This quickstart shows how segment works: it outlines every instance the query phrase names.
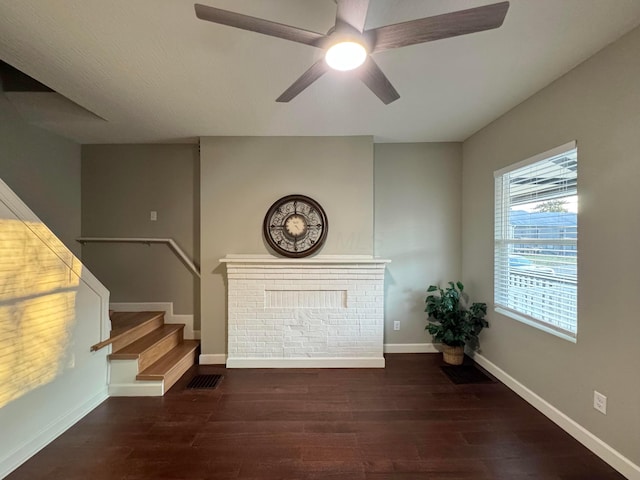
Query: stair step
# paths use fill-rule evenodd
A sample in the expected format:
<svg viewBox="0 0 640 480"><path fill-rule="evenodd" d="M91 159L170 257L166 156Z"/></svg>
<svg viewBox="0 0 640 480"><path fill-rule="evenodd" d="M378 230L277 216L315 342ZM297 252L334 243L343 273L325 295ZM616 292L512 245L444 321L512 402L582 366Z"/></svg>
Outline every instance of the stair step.
<svg viewBox="0 0 640 480"><path fill-rule="evenodd" d="M155 362L175 347L182 343L183 337L184 324L164 324L159 329L154 330L132 343L109 355L109 360L128 360L137 359L139 372L143 370Z"/></svg>
<svg viewBox="0 0 640 480"><path fill-rule="evenodd" d="M112 329L110 336L107 342L112 343L112 351L116 352L139 339L150 332L159 328L164 324L164 311L147 311L143 312L114 312L111 316Z"/></svg>
<svg viewBox="0 0 640 480"><path fill-rule="evenodd" d="M175 347L170 351L147 368L140 372L136 377L137 380L148 380L155 381L164 380L164 391L166 392L190 367L196 363L196 356L200 341L196 340L184 340L181 344Z"/></svg>

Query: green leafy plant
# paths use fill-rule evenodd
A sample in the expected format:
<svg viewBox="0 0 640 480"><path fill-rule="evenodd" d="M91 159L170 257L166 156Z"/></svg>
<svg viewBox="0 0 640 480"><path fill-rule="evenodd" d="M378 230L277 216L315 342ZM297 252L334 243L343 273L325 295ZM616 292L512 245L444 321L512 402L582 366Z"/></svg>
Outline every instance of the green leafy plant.
<svg viewBox="0 0 640 480"><path fill-rule="evenodd" d="M477 342L478 335L484 327L488 327L488 323L484 318L487 312L487 303L473 303L470 307L466 307L467 296L464 292L464 285L460 282L448 282L449 286L443 289L438 286L432 285L426 290L431 295L427 295L425 312L429 315L429 322L425 328L433 337L436 341L451 346L463 346L468 342ZM431 292L439 292L438 296Z"/></svg>

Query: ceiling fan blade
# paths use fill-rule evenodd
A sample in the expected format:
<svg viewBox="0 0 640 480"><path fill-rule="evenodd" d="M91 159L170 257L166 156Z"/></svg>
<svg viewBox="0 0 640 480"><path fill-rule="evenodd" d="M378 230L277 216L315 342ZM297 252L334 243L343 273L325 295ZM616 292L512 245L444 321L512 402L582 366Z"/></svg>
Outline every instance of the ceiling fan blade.
<svg viewBox="0 0 640 480"><path fill-rule="evenodd" d="M509 7L509 1L500 3L414 20L369 30L364 33L374 46L372 52L374 53L390 49L417 44L501 27Z"/></svg>
<svg viewBox="0 0 640 480"><path fill-rule="evenodd" d="M324 74L329 68L324 59L325 58L321 58L298 78L291 86L276 99L276 102L286 103L290 101Z"/></svg>
<svg viewBox="0 0 640 480"><path fill-rule="evenodd" d="M325 39L326 35L278 23L263 19L224 10L200 4L194 4L196 15L199 19L259 33L313 46L317 46L321 47L322 41Z"/></svg>
<svg viewBox="0 0 640 480"><path fill-rule="evenodd" d="M362 33L364 29L369 4L369 0L336 0L337 2L336 29L339 30L341 25L347 24Z"/></svg>
<svg viewBox="0 0 640 480"><path fill-rule="evenodd" d="M357 70L357 74L362 81L382 102L386 105L400 98L400 96L393 86L373 59L369 56L363 65Z"/></svg>

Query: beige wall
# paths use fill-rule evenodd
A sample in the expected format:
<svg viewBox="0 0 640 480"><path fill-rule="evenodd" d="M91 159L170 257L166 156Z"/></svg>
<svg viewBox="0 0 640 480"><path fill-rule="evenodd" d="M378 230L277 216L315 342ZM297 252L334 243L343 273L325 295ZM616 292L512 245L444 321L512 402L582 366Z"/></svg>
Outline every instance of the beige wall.
<svg viewBox="0 0 640 480"><path fill-rule="evenodd" d="M79 256L80 246L75 240L79 235L81 229L80 199L81 195L80 182L81 169L80 156L80 145L24 122L4 96L0 94L0 176L11 188L62 241L75 254Z"/></svg>
<svg viewBox="0 0 640 480"><path fill-rule="evenodd" d="M176 145L88 145L82 147L82 236L111 237L150 237L173 238L189 257L199 261L199 163L198 146L180 144ZM176 314L195 314L197 323L199 307L199 283L196 276L192 274L166 245L120 244L86 244L83 248L83 260L90 269L111 291L111 302L173 302ZM150 213L157 210L157 221L150 221Z"/></svg>
<svg viewBox="0 0 640 480"><path fill-rule="evenodd" d="M0 244L2 248L0 274L2 297L0 304L0 378L0 479L4 477L106 398L107 365L106 351L90 352L88 347L100 340L102 300L106 301L108 296L83 268L80 276L59 258L63 250L57 239L47 239L46 243L24 225L37 224L36 219L4 190L0 204ZM80 234L81 154L80 145L25 123L0 92L0 176L17 196L77 255L81 247L75 240Z"/></svg>
<svg viewBox="0 0 640 480"><path fill-rule="evenodd" d="M481 335L483 355L546 400L634 462L640 465L640 387L638 369L638 339L640 335L637 300L640 289L640 262L637 253L640 225L638 218L640 166L640 29L636 29L467 140L463 148L463 279L481 297L492 298L493 171L574 139L578 142L579 170L579 257L578 342L574 344L492 312L489 319L492 326ZM594 388L608 396L608 411L606 417L592 408Z"/></svg>
<svg viewBox="0 0 640 480"><path fill-rule="evenodd" d="M328 215L329 229L326 244L319 254L373 254L373 145L371 137L213 137L201 139L201 219L202 293L202 353L207 354L220 354L226 352L226 292L224 282L224 269L218 260L228 254L267 254L261 230L265 213L274 201L288 194L298 193L310 196L322 205Z"/></svg>
<svg viewBox="0 0 640 480"><path fill-rule="evenodd" d="M375 255L393 260L388 266L385 281L385 344L418 344L432 342L431 337L425 332L426 316L424 309L427 287L431 284L459 280L461 272L461 183L462 145L458 143L419 143L415 144L379 144L375 146ZM401 331L393 331L393 321L401 321Z"/></svg>

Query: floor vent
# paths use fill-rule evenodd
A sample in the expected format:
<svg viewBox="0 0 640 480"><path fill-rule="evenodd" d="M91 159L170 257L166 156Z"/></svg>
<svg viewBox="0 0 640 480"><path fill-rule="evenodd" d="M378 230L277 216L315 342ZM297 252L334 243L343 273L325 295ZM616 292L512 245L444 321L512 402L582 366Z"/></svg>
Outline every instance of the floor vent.
<svg viewBox="0 0 640 480"><path fill-rule="evenodd" d="M212 389L216 388L218 384L222 377L221 375L211 375L197 375L191 380L187 386L187 389Z"/></svg>

